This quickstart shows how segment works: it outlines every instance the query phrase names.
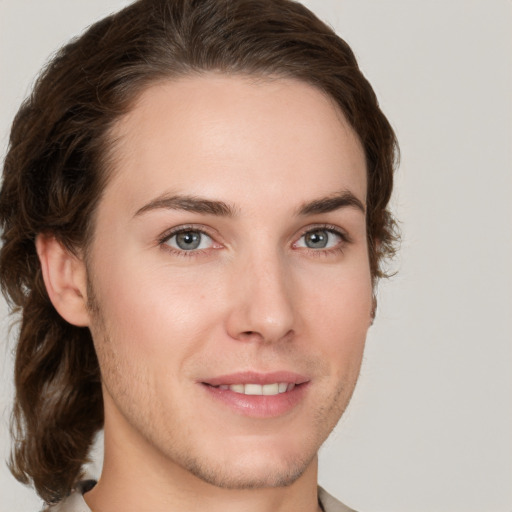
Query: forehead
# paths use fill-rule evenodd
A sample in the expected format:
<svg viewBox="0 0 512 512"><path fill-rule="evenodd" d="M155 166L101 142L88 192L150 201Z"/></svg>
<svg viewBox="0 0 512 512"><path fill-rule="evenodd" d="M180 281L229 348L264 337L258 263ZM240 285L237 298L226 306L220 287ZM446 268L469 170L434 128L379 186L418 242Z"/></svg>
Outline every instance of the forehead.
<svg viewBox="0 0 512 512"><path fill-rule="evenodd" d="M130 112L119 121L112 131L114 172L107 189L116 189L126 206L135 211L142 204L165 192L194 194L234 202L247 200L248 207L262 199L281 202L289 197L297 202L307 201L316 194L323 196L349 188L364 204L366 195L366 171L364 153L358 138L332 99L311 85L292 79L206 74L165 81L148 87L139 97Z"/></svg>

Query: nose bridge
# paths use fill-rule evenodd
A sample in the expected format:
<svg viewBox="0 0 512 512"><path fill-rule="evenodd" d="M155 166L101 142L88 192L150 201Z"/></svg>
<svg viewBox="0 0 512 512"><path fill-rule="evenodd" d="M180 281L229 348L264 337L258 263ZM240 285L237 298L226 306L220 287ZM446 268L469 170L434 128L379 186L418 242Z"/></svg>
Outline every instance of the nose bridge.
<svg viewBox="0 0 512 512"><path fill-rule="evenodd" d="M275 247L265 244L244 254L241 258L234 273L232 285L234 301L232 307L230 322L230 334L237 339L257 338L266 342L278 341L291 333L294 329L295 317L296 313L293 302L291 277L289 268L282 253Z"/></svg>

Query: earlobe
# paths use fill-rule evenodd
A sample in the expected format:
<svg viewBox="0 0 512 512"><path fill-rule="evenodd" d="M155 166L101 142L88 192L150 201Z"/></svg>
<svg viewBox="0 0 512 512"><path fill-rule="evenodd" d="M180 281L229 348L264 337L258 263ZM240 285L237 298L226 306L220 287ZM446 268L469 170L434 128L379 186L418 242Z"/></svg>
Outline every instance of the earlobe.
<svg viewBox="0 0 512 512"><path fill-rule="evenodd" d="M36 247L41 266L44 281L48 295L53 305L60 315L68 322L77 326L88 326L90 320L87 305L87 280L85 264L82 260L66 248L52 235L39 234L36 239Z"/></svg>

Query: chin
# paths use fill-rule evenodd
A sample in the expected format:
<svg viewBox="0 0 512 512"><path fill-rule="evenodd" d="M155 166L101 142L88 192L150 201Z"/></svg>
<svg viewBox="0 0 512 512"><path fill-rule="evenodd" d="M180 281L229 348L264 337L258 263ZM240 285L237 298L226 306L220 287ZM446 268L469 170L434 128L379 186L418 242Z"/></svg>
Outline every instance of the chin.
<svg viewBox="0 0 512 512"><path fill-rule="evenodd" d="M218 464L209 464L199 460L189 459L183 464L187 470L202 481L220 488L238 490L258 489L290 486L302 476L310 466L316 457L316 453L308 458L297 456L282 460L276 460L276 456L262 457L260 453L255 457L253 453L242 458L238 457L235 461Z"/></svg>

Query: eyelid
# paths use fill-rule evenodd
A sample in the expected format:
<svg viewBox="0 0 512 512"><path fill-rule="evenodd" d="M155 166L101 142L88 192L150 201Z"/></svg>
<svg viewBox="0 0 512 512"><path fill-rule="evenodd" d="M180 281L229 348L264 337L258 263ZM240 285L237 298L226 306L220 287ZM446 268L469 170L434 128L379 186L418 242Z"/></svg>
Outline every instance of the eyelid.
<svg viewBox="0 0 512 512"><path fill-rule="evenodd" d="M212 231L203 225L189 224L184 224L169 229L162 233L158 238L158 243L162 244L169 240L171 237L184 232L192 231L196 231L208 236L214 240L215 236Z"/></svg>
<svg viewBox="0 0 512 512"><path fill-rule="evenodd" d="M223 247L222 243L218 242L217 239L216 231L209 228L207 226L194 224L186 224L182 225L176 226L167 230L158 237L157 244L160 248L175 255L184 257L203 256L207 255L212 250L216 250ZM206 236L212 240L212 246L207 248L201 249L184 250L173 247L167 243L171 238L181 233L190 231L194 231Z"/></svg>
<svg viewBox="0 0 512 512"><path fill-rule="evenodd" d="M339 226L330 224L313 224L305 227L301 229L297 238L298 239L302 237L306 234L310 232L320 230L324 230L332 232L338 235L346 241L351 242L352 240L348 233L343 229Z"/></svg>
<svg viewBox="0 0 512 512"><path fill-rule="evenodd" d="M352 243L352 239L346 231L337 225L325 224L313 224L302 229L292 245L293 248L302 249L316 253L330 253L342 250L346 245ZM334 247L323 249L315 249L304 247L297 247L296 243L307 234L319 230L324 230L333 233L341 238L341 242Z"/></svg>
<svg viewBox="0 0 512 512"><path fill-rule="evenodd" d="M292 248L303 249L318 254L326 254L338 251L342 251L346 245L352 243L352 238L344 229L337 225L317 223L309 225L301 229L292 244ZM160 235L157 240L158 245L168 250L177 254L190 256L208 252L210 248L208 249L201 249L186 251L175 249L166 243L170 238L180 233L190 231L196 231L205 235L212 239L214 247L211 248L218 249L222 247L224 243L217 241L219 236L216 230L214 230L202 224L182 224L184 225L175 226L167 230ZM325 230L335 234L341 238L341 242L334 247L325 249L317 249L297 247L297 242L308 233L317 230Z"/></svg>

